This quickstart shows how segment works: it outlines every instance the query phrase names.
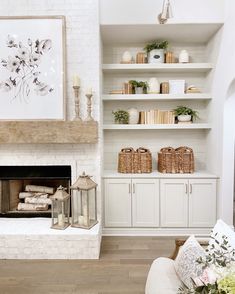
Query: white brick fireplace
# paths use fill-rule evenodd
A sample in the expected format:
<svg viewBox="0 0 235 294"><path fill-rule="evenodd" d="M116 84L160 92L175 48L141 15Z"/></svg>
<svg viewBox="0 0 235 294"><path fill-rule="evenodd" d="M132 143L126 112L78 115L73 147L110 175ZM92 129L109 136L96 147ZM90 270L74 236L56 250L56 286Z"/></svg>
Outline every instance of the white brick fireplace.
<svg viewBox="0 0 235 294"><path fill-rule="evenodd" d="M82 0L78 1L60 0L43 0L39 2L35 0L23 0L19 1L9 0L1 0L0 15L4 16L43 15L65 15L66 19L66 39L67 61L67 80L66 85L67 93L66 97L67 119L72 120L74 116L74 99L72 87L72 76L75 74L79 75L81 82L81 110L83 119L86 113L86 101L85 92L87 88L92 87L94 94L94 110L93 115L95 120L99 121L100 115L100 80L99 76L100 64L100 54L99 17L98 0ZM1 218L0 221L0 258L62 258L66 259L73 258L98 258L100 245L101 233L100 224L89 231L73 228L60 232L50 229L50 219L22 219L18 220ZM22 144L18 145L12 144L4 145L0 145L0 165L70 165L72 170L72 183L85 170L87 174L95 176L93 178L98 184L98 216L100 220L101 205L100 188L101 165L100 162L100 142L96 144ZM17 250L16 244L22 244ZM49 247L56 250L45 250ZM35 246L39 248L36 254Z"/></svg>

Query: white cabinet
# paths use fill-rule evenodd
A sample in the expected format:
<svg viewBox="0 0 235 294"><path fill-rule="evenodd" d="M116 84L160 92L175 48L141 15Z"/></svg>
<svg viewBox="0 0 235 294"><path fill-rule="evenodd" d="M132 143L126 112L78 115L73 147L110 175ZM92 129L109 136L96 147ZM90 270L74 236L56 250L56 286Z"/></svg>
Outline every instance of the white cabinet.
<svg viewBox="0 0 235 294"><path fill-rule="evenodd" d="M188 193L187 189L188 181L183 179L165 179L160 181L160 188L161 210L161 227L187 227L188 223Z"/></svg>
<svg viewBox="0 0 235 294"><path fill-rule="evenodd" d="M209 180L211 181L200 179L189 180L189 227L213 227L216 221L216 180Z"/></svg>
<svg viewBox="0 0 235 294"><path fill-rule="evenodd" d="M105 200L104 198L105 205L104 207L105 211L105 226L110 227L131 227L132 223L131 210L131 179L105 179Z"/></svg>
<svg viewBox="0 0 235 294"><path fill-rule="evenodd" d="M159 180L153 179L132 179L132 211L133 227L159 227Z"/></svg>
<svg viewBox="0 0 235 294"><path fill-rule="evenodd" d="M160 181L160 190L161 212L161 227L190 227L194 228L213 227L216 220L216 179L194 179L190 180L184 179L169 179Z"/></svg>
<svg viewBox="0 0 235 294"><path fill-rule="evenodd" d="M105 187L105 196L104 200L105 204L105 227L155 227L159 226L159 180L155 179L106 179L104 183Z"/></svg>

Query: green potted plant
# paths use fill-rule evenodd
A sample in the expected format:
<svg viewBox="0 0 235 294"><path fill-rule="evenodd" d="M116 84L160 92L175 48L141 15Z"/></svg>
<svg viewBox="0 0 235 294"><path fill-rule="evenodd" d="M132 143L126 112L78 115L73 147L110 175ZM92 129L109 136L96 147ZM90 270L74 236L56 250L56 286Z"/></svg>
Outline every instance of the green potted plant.
<svg viewBox="0 0 235 294"><path fill-rule="evenodd" d="M177 108L173 110L175 115L177 116L178 121L183 123L186 122L193 122L194 119L199 118L198 116L198 112L192 109L185 106L178 106Z"/></svg>
<svg viewBox="0 0 235 294"><path fill-rule="evenodd" d="M166 41L154 41L150 43L147 44L144 48L148 55L148 62L151 63L164 63L165 59L164 53L168 46L168 41L164 40Z"/></svg>
<svg viewBox="0 0 235 294"><path fill-rule="evenodd" d="M114 116L114 120L116 124L128 124L129 120L129 115L128 111L122 110L116 110L118 111L113 111L112 113Z"/></svg>
<svg viewBox="0 0 235 294"><path fill-rule="evenodd" d="M148 84L147 82L132 80L131 81L130 79L129 84L131 84L135 94L146 94L147 92Z"/></svg>

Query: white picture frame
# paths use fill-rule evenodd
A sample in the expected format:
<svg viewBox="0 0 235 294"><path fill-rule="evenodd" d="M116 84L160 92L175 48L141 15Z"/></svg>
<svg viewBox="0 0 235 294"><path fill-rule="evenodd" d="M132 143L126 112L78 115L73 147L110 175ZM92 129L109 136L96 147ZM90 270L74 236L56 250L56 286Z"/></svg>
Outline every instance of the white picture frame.
<svg viewBox="0 0 235 294"><path fill-rule="evenodd" d="M65 66L66 62L65 57L65 16L16 16L12 17L0 17L0 115L0 120L66 120L65 97L65 81L66 77Z"/></svg>

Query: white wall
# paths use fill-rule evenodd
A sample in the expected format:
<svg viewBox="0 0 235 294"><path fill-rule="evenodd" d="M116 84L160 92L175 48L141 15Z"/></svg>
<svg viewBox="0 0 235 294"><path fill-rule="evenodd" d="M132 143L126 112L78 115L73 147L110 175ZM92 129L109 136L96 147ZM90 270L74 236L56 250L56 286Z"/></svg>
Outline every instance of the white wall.
<svg viewBox="0 0 235 294"><path fill-rule="evenodd" d="M235 38L231 37L235 26L235 2L232 0L226 0L226 13L225 24L222 33L221 39L215 43L216 46L220 46L219 56L218 57L212 87L212 91L214 99L213 112L213 126L214 130L210 133L208 140L208 144L210 156L210 167L220 178L218 201L218 207L219 217L231 225L233 224L233 189L234 181L233 176L234 162L233 157L234 143L233 126L235 123L234 117L235 107L234 99L235 89L231 84L235 77Z"/></svg>
<svg viewBox="0 0 235 294"><path fill-rule="evenodd" d="M95 93L94 98L94 116L99 122L100 116L100 97L99 99L100 83L99 73L100 67L100 46L99 23L99 4L98 0L33 0L1 0L0 9L0 15L4 16L23 15L66 15L67 71L67 94L66 101L68 113L67 114L68 119L72 119L74 115L74 98L72 88L72 74L77 73L81 79L81 98L82 116L84 117L86 113L86 102L85 91L87 87L92 87ZM26 145L0 145L0 165L26 165L67 164L72 166L73 181L84 170L88 173L95 176L95 180L100 183L100 144L88 145L51 145ZM99 201L99 209L101 205L101 201Z"/></svg>
<svg viewBox="0 0 235 294"><path fill-rule="evenodd" d="M161 12L163 0L100 0L100 20L101 24L152 24L156 23L157 19L157 15ZM224 0L171 0L173 11L174 17L168 22L175 22L173 23L184 22L219 22L224 20Z"/></svg>

